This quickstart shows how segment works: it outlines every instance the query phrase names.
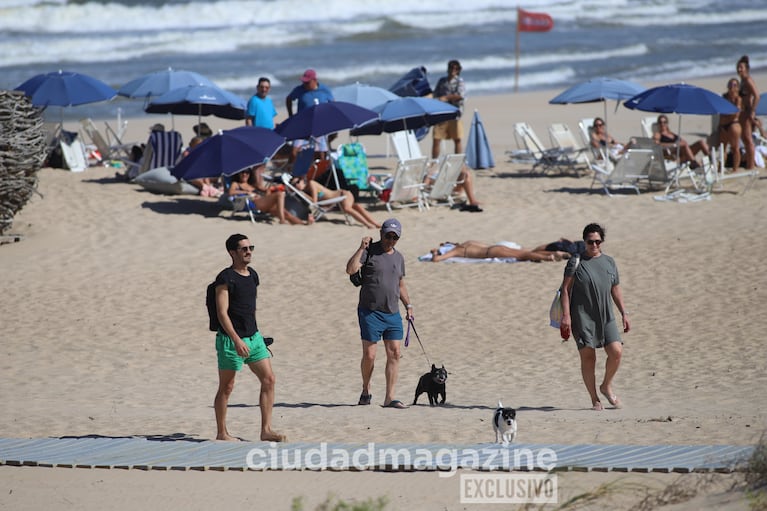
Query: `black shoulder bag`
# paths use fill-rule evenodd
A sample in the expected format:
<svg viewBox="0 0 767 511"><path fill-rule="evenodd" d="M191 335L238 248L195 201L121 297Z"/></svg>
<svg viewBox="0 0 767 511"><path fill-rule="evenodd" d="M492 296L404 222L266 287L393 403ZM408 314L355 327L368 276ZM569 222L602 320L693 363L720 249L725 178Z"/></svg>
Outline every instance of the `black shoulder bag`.
<svg viewBox="0 0 767 511"><path fill-rule="evenodd" d="M356 287L362 286L363 280L363 276L362 269L367 265L370 258L370 249L368 248L367 254L365 260L363 264L358 271L354 273L349 275L349 278L352 284Z"/></svg>

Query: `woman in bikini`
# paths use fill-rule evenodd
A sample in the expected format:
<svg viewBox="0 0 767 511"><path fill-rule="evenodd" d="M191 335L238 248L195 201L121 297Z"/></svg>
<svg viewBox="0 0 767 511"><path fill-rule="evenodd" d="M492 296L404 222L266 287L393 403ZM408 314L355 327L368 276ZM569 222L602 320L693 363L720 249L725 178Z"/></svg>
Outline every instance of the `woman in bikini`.
<svg viewBox="0 0 767 511"><path fill-rule="evenodd" d="M740 87L739 94L742 100L741 110L739 118L739 122L741 127L741 136L744 146L746 158L746 169L750 170L755 168L755 147L753 139L753 132L756 122L756 110L760 97L759 92L752 77L750 75L750 66L748 56L744 55L739 60L737 64L737 72L740 78Z"/></svg>
<svg viewBox="0 0 767 511"><path fill-rule="evenodd" d="M227 193L231 196L246 194L258 210L266 212L278 218L281 224L289 223L292 224L304 224L305 222L291 214L285 210L285 192L280 190L267 192L265 195L261 195L255 186L249 183L251 176L251 170L246 170L235 175Z"/></svg>
<svg viewBox="0 0 767 511"><path fill-rule="evenodd" d="M452 257L459 257L476 259L499 258L514 258L520 261L533 261L537 262L546 261L559 261L570 258L570 253L561 251L532 250L521 248L513 248L503 242L492 245L482 243L478 241L470 240L460 243L453 243L447 242L454 247L441 254L440 249L436 248L431 250L432 258L432 262L439 262ZM444 242L441 246L445 246Z"/></svg>
<svg viewBox="0 0 767 511"><path fill-rule="evenodd" d="M657 119L658 130L653 134L654 142L664 147L664 153L676 160L678 144L680 162L690 162L690 166L694 169L700 166L695 159L695 155L700 152L707 156L709 155L709 147L703 139L696 142L691 146L682 138L670 130L668 118L666 115L660 114Z"/></svg>
<svg viewBox="0 0 767 511"><path fill-rule="evenodd" d="M741 132L741 125L738 121L742 105L742 101L739 92L740 84L736 78L731 78L727 84L727 90L722 96L738 108L739 112L734 114L720 114L719 119L719 140L725 146L729 145L732 152L732 166L733 170L737 170L740 166L741 160L740 146Z"/></svg>
<svg viewBox="0 0 767 511"><path fill-rule="evenodd" d="M294 177L291 182L297 189L311 198L312 202L316 203L319 201L338 197L343 195L346 199L340 203L340 207L344 213L348 214L368 228L373 229L380 229L381 224L376 221L365 208L356 202L352 193L347 190L332 190L313 180L309 180L305 177Z"/></svg>

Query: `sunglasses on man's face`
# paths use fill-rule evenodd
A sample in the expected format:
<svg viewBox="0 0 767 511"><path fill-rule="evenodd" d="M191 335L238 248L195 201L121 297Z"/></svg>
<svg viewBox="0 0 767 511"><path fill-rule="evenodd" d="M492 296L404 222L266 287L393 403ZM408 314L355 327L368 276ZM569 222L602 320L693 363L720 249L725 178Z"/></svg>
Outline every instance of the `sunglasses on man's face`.
<svg viewBox="0 0 767 511"><path fill-rule="evenodd" d="M395 233L387 233L385 236L385 238L391 240L395 240L395 241L399 239L399 235L398 237Z"/></svg>
<svg viewBox="0 0 767 511"><path fill-rule="evenodd" d="M597 240L586 240L586 243L589 245L593 245L600 246L603 240L599 239L595 239Z"/></svg>
<svg viewBox="0 0 767 511"><path fill-rule="evenodd" d="M243 252L250 252L254 251L254 245L249 245L251 246L244 246L238 247L238 251L239 250Z"/></svg>

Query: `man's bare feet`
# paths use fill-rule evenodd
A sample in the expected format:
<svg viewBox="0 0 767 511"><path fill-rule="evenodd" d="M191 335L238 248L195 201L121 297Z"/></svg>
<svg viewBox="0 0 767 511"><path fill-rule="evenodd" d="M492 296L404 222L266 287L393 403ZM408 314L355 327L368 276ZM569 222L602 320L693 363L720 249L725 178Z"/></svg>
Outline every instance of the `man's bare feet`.
<svg viewBox="0 0 767 511"><path fill-rule="evenodd" d="M224 434L226 435L218 435L215 440L228 441L241 441L241 439L232 436L228 434Z"/></svg>
<svg viewBox="0 0 767 511"><path fill-rule="evenodd" d="M287 442L287 437L286 435L271 431L267 432L262 432L260 438L262 441L275 442Z"/></svg>

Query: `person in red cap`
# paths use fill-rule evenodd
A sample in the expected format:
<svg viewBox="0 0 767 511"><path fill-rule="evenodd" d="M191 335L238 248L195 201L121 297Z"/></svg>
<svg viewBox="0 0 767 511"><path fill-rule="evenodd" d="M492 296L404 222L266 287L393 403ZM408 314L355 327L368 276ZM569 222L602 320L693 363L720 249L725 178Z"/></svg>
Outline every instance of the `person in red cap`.
<svg viewBox="0 0 767 511"><path fill-rule="evenodd" d="M297 100L297 112L301 112L304 109L317 104L335 101L330 89L318 82L316 70L312 69L307 69L301 77L302 84L297 86L290 92L286 98L286 107L289 117L294 116L293 106L293 102Z"/></svg>
<svg viewBox="0 0 767 511"><path fill-rule="evenodd" d="M329 88L318 82L316 70L312 69L307 69L301 77L302 84L295 87L288 95L285 103L289 118L294 115L293 108L293 102L297 101L297 113L305 109L322 103L333 102L334 98ZM329 149L327 137L323 136L319 137L315 137L315 151L325 154ZM293 146L293 157L294 159L300 149L309 142L305 140L295 140Z"/></svg>

